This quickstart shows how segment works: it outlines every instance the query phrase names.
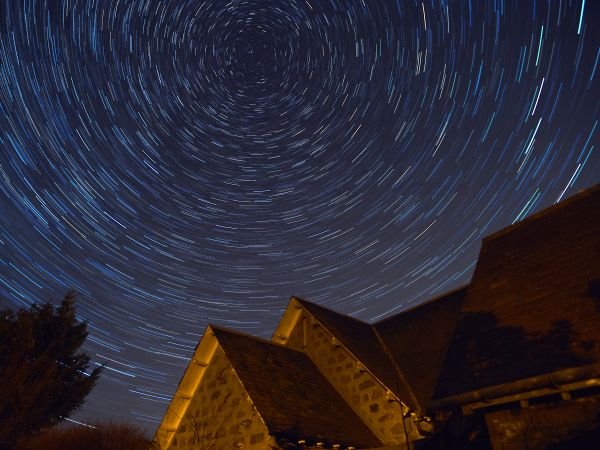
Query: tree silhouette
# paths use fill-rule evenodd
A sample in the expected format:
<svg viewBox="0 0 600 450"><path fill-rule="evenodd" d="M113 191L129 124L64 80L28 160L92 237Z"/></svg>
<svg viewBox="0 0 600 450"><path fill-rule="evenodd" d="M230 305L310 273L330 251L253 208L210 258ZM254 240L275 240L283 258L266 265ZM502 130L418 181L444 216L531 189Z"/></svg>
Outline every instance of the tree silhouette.
<svg viewBox="0 0 600 450"><path fill-rule="evenodd" d="M76 320L74 304L74 295L71 291L57 308L49 303L20 309L15 312L7 308L0 311L0 449L10 449L20 437L53 425L63 420L83 404L85 398L97 381L101 368L88 372L89 356L84 352L78 352L87 335L87 323Z"/></svg>
<svg viewBox="0 0 600 450"><path fill-rule="evenodd" d="M452 345L448 351L443 370L445 377L441 379L436 388L436 396L440 397L457 394L466 390L471 391L508 382L592 363L593 361L584 354L576 353L574 349L581 347L582 351L593 347L593 342L579 342L579 337L572 323L567 320L554 321L546 333L529 334L523 327L501 325L493 312L483 311L464 314L457 326Z"/></svg>

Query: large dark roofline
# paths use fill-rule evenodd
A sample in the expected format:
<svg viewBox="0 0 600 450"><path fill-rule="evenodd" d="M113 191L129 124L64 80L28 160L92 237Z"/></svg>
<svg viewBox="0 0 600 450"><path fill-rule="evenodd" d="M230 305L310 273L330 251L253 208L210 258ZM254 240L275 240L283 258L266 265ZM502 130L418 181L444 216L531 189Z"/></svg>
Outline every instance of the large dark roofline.
<svg viewBox="0 0 600 450"><path fill-rule="evenodd" d="M564 208L569 208L572 204L580 201L585 198L594 196L596 192L600 192L600 183L587 189L582 190L570 197L552 205L517 222L496 232L483 237L483 242L493 240L531 223L545 216L556 214Z"/></svg>
<svg viewBox="0 0 600 450"><path fill-rule="evenodd" d="M440 375L434 396L438 400L442 398L453 398L449 403L468 398L474 392L486 392L487 397L499 395L494 393L501 386L509 386L502 395L518 392L525 380L536 380L561 370L577 370L591 363L600 363L600 353L598 353L600 304L592 288L600 276L600 184L578 193L484 239L472 280L463 304L462 313ZM532 384L523 390L538 388Z"/></svg>

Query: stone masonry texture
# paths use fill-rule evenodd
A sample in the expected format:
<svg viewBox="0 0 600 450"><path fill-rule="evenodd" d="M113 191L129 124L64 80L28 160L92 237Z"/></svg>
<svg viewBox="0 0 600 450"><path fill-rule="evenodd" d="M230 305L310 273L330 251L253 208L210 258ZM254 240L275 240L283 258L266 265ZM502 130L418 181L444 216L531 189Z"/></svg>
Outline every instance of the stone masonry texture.
<svg viewBox="0 0 600 450"><path fill-rule="evenodd" d="M356 413L379 439L386 445L405 445L407 434L410 442L421 437L410 417L405 419L406 433L404 426L400 404L396 401L390 401L385 388L374 378L345 350L343 346L333 340L333 336L322 326L314 321L307 312L303 311L288 339L286 345L297 350L301 350L307 354L327 379Z"/></svg>
<svg viewBox="0 0 600 450"><path fill-rule="evenodd" d="M170 449L185 450L220 450L241 448L255 450L271 449L272 439L269 435L266 427L248 397L243 386L226 357L223 350L219 347L207 368L202 381L171 443Z"/></svg>

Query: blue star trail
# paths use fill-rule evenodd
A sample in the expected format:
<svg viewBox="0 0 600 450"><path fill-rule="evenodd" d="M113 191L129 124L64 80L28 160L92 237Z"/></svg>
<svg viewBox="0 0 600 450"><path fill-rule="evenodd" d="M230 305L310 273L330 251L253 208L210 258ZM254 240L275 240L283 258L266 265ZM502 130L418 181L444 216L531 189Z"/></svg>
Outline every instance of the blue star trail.
<svg viewBox="0 0 600 450"><path fill-rule="evenodd" d="M90 324L86 348L96 364L107 363L100 382L74 420L109 418L138 422L153 432L206 325L210 322L269 337L292 293L367 320L380 318L469 282L482 237L600 181L600 2L592 1L255 0L205 1L125 0L0 0L0 306L16 308L45 300L59 301L70 288L78 292L78 314Z"/></svg>

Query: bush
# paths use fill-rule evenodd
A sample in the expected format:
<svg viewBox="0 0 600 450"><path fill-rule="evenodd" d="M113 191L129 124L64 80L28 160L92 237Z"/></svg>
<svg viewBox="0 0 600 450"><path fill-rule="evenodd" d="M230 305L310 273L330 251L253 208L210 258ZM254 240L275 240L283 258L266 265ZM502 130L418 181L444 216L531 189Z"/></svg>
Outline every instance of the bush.
<svg viewBox="0 0 600 450"><path fill-rule="evenodd" d="M68 426L56 427L44 430L36 435L22 439L14 450L142 450L149 450L151 443L142 430L129 424L101 423L94 425L94 428L83 426Z"/></svg>

